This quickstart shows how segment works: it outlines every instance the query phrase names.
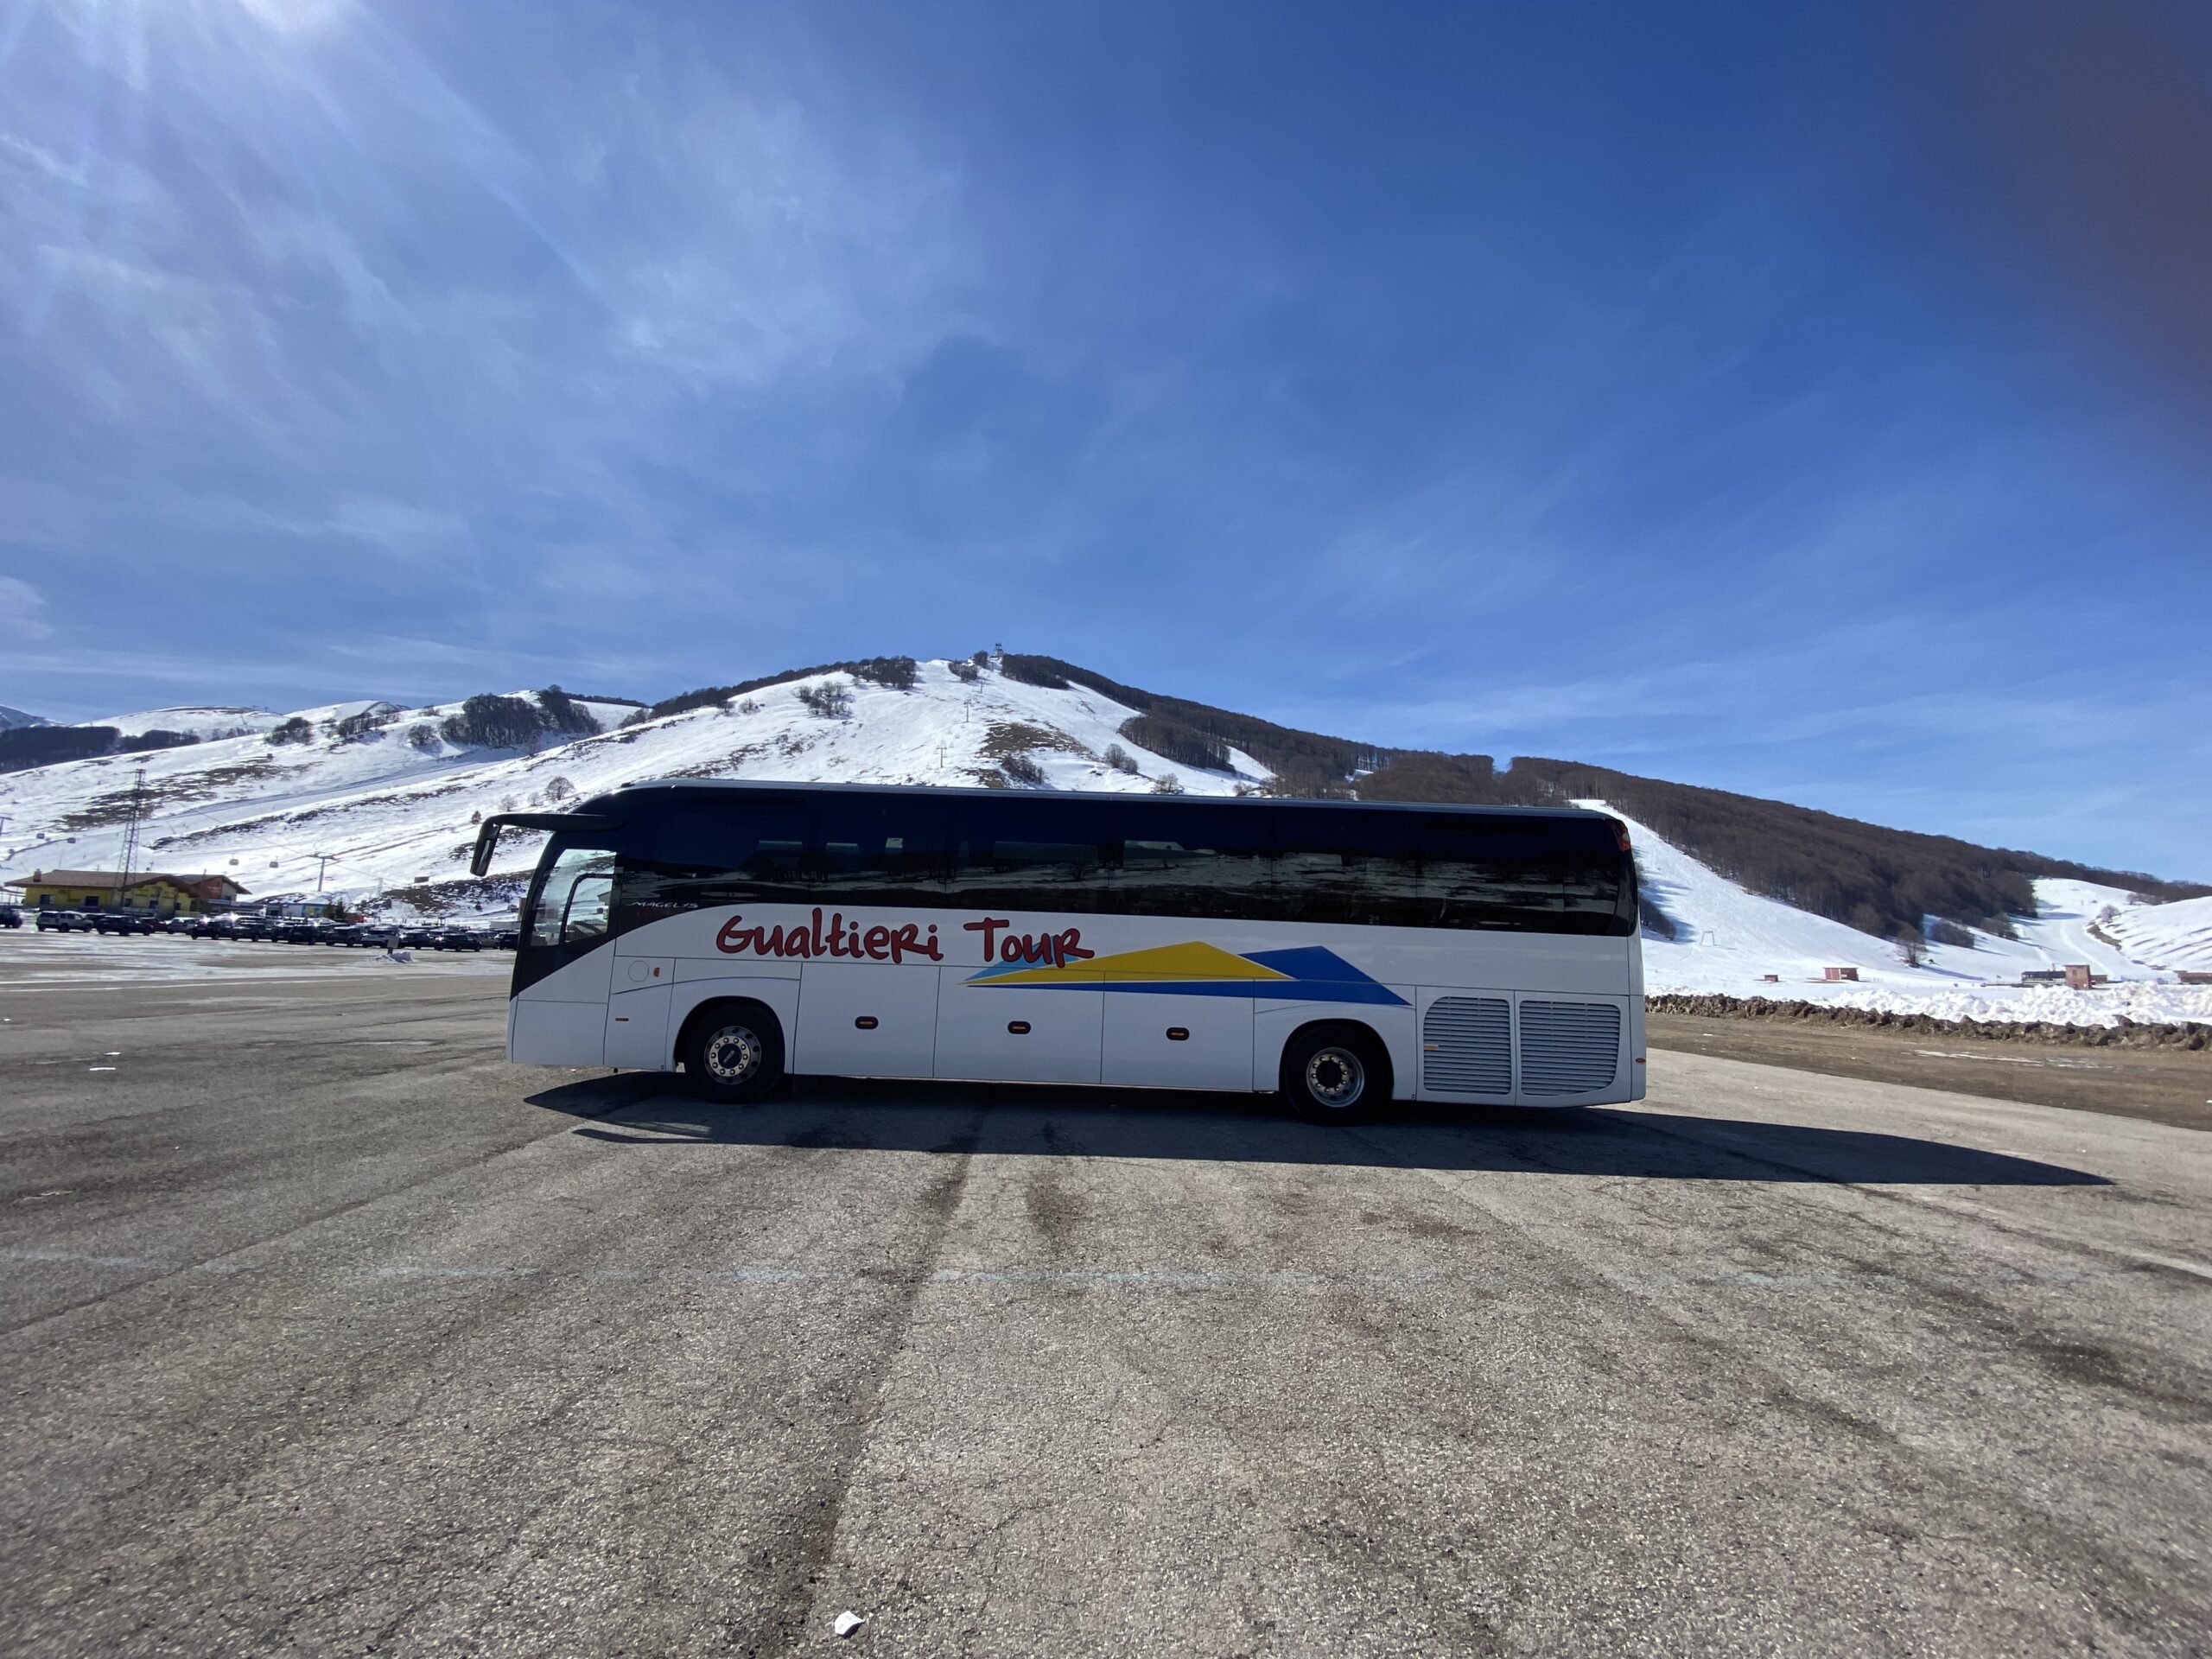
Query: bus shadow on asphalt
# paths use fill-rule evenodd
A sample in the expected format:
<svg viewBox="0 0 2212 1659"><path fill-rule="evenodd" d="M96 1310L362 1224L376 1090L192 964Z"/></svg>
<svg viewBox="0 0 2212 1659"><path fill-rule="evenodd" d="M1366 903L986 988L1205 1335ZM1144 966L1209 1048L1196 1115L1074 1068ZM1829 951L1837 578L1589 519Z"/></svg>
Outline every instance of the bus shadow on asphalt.
<svg viewBox="0 0 2212 1659"><path fill-rule="evenodd" d="M2108 1185L2094 1173L2004 1154L1873 1131L1700 1117L1612 1106L1556 1113L1401 1104L1384 1120L1356 1127L1317 1127L1285 1116L1269 1099L1201 1093L1075 1091L1043 1086L804 1080L782 1096L753 1106L717 1106L691 1098L675 1077L628 1073L563 1084L528 1096L529 1104L589 1120L573 1131L580 1139L626 1147L733 1146L1115 1159L1175 1159L1274 1164L1795 1183L1995 1185Z"/></svg>

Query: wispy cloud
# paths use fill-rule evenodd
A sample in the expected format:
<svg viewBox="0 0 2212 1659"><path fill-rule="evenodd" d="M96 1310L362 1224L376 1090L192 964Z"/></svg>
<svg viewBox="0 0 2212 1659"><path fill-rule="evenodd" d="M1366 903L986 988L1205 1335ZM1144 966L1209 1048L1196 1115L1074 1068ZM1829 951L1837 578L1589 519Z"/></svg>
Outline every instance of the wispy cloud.
<svg viewBox="0 0 2212 1659"><path fill-rule="evenodd" d="M43 594L28 582L13 576L0 576L0 637L22 641L41 641L51 638L54 631L46 614L47 604Z"/></svg>

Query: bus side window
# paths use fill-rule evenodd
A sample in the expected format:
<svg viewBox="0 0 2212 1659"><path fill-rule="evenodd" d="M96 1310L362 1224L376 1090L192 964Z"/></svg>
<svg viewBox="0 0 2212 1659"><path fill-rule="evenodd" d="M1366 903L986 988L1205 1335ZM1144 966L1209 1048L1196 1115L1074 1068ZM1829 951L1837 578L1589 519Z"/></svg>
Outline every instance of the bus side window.
<svg viewBox="0 0 2212 1659"><path fill-rule="evenodd" d="M1273 919L1356 925L1423 926L1437 925L1437 905L1422 892L1414 815L1319 807L1299 810L1279 821Z"/></svg>
<svg viewBox="0 0 2212 1659"><path fill-rule="evenodd" d="M1420 828L1422 861L1421 897L1433 917L1430 925L1453 928L1560 931L1562 909L1559 874L1546 826L1518 820L1424 817Z"/></svg>
<svg viewBox="0 0 2212 1659"><path fill-rule="evenodd" d="M808 873L823 902L884 905L941 902L947 874L947 809L942 804L907 799L890 801L826 792L817 801L816 828L817 850Z"/></svg>
<svg viewBox="0 0 2212 1659"><path fill-rule="evenodd" d="M610 923L613 880L610 858L608 868L591 870L578 876L568 898L559 941L565 944L606 935Z"/></svg>
<svg viewBox="0 0 2212 1659"><path fill-rule="evenodd" d="M747 903L804 901L809 890L806 852L809 810L804 801L740 800L729 804L691 806L655 817L648 831L624 847L615 903L615 927L621 931L681 912Z"/></svg>
<svg viewBox="0 0 2212 1659"><path fill-rule="evenodd" d="M1554 865L1560 885L1563 928L1569 931L1625 936L1635 931L1637 925L1631 863L1620 848L1617 832L1610 823L1573 820L1552 825Z"/></svg>
<svg viewBox="0 0 2212 1659"><path fill-rule="evenodd" d="M1259 918L1269 913L1270 850L1249 833L1255 820L1231 809L1146 806L1120 813L1122 831L1103 907L1124 914Z"/></svg>
<svg viewBox="0 0 2212 1659"><path fill-rule="evenodd" d="M1005 800L969 798L959 801L954 809L954 857L947 889L960 903L1007 909L1091 911L1108 881L1102 821L1095 804L1017 798Z"/></svg>

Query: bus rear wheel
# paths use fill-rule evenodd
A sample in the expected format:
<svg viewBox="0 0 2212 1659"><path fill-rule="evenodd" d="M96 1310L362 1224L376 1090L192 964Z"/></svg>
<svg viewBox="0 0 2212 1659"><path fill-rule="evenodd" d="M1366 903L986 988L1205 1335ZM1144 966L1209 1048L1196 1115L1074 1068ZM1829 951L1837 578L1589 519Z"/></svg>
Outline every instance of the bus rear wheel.
<svg viewBox="0 0 2212 1659"><path fill-rule="evenodd" d="M1324 1026L1300 1032L1284 1051L1280 1081L1281 1095L1294 1114L1308 1122L1326 1124L1349 1124L1371 1121L1390 1097L1389 1061L1381 1044L1364 1030L1352 1026Z"/></svg>
<svg viewBox="0 0 2212 1659"><path fill-rule="evenodd" d="M704 1099L724 1103L750 1103L766 1097L784 1078L784 1042L779 1023L771 1011L757 1003L737 1002L715 1005L695 1016L688 1027L682 1057L691 1090Z"/></svg>

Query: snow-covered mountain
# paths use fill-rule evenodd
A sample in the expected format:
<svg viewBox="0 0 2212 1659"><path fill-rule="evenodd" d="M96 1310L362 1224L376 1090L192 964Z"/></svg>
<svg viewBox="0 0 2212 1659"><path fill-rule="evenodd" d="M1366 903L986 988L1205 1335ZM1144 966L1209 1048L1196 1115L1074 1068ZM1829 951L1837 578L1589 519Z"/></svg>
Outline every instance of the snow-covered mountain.
<svg viewBox="0 0 2212 1659"><path fill-rule="evenodd" d="M0 705L0 732L28 727L44 726L53 723L45 718L5 705Z"/></svg>
<svg viewBox="0 0 2212 1659"><path fill-rule="evenodd" d="M101 722L178 729L181 719L253 723L252 734L147 753L111 754L0 776L0 811L13 819L0 842L0 880L42 867L111 868L119 855L136 778L143 768L147 815L140 828L140 867L230 874L258 897L315 889L321 868L329 890L359 898L444 887L462 880L476 818L494 811L554 805L639 779L677 775L968 785L1030 776L1053 788L1147 790L1168 778L1192 793L1226 793L1269 775L1251 757L1230 751L1230 770L1196 769L1148 753L1117 734L1134 712L1091 690L1022 684L992 670L938 661L918 664L912 689L899 690L832 671L776 684L734 701L625 727L635 705L576 701L600 731L517 749L457 745L441 732L460 703L406 711L369 701L333 704L283 715L250 710L157 710ZM503 847L494 875L527 870L536 852L518 838ZM273 741L295 720L309 728L305 741ZM1131 771L1108 764L1117 745ZM808 704L827 696L826 713Z"/></svg>
<svg viewBox="0 0 2212 1659"><path fill-rule="evenodd" d="M1091 684L1040 685L964 661L918 663L910 688L826 671L639 722L636 705L577 699L569 721L596 731L543 734L533 746L492 747L453 741L460 703L408 710L366 699L290 713L216 707L149 710L102 721L130 735L154 729L190 732L202 741L184 747L103 756L0 775L0 880L54 867L112 868L118 858L140 770L146 794L138 867L232 874L259 899L326 888L368 903L511 910L514 881L536 859L534 838L509 838L484 889L465 874L477 818L494 811L554 806L637 779L672 776L961 785L1224 794L1267 785L1274 774L1259 759L1231 746L1218 766L1166 758L1123 733L1139 710ZM2212 965L2212 899L2143 906L2124 887L2050 876L2034 883L2039 913L2009 940L1978 931L1973 946L1931 945L1923 965L1906 966L1893 944L1829 918L1756 894L1631 820L1647 893L1675 925L1675 938L1645 941L1649 988L1832 999L1868 1006L2044 1019L2212 1018L2212 991L2175 987L2171 969ZM2112 991L2085 993L2002 983L2063 963L2085 963L2115 982ZM1857 983L1823 982L1828 966L1857 968Z"/></svg>
<svg viewBox="0 0 2212 1659"><path fill-rule="evenodd" d="M228 706L179 706L105 716L82 724L115 728L124 738L135 737L153 731L165 731L208 740L238 736L266 732L287 716L255 708Z"/></svg>

